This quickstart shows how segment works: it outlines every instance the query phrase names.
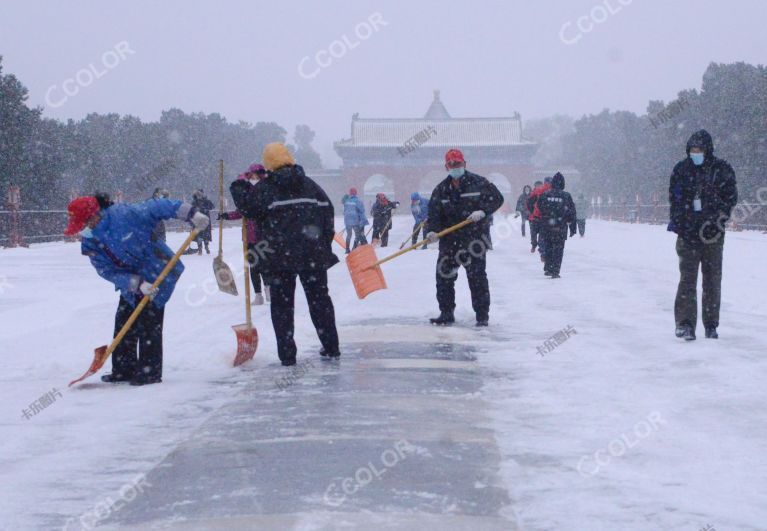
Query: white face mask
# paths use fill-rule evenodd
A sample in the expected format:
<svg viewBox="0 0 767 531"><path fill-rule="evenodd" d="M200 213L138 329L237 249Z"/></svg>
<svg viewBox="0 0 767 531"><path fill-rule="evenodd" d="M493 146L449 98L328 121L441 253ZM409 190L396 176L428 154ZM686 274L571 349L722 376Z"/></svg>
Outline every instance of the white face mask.
<svg viewBox="0 0 767 531"><path fill-rule="evenodd" d="M91 228L87 226L79 232L80 236L84 238L91 238L93 237L93 233Z"/></svg>

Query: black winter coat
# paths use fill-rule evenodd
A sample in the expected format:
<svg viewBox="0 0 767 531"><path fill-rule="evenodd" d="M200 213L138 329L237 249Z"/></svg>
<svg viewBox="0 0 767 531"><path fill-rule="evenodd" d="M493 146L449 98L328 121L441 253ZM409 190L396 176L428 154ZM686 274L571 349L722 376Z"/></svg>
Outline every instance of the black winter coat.
<svg viewBox="0 0 767 531"><path fill-rule="evenodd" d="M537 202L538 207L541 213L541 229L548 232L561 233L561 237L567 238L567 230L569 226L570 237L574 235L577 229L576 212L576 208L573 200L570 194L564 191L565 185L565 178L558 172L552 179L552 188L540 196Z"/></svg>
<svg viewBox="0 0 767 531"><path fill-rule="evenodd" d="M687 144L687 158L676 164L671 177L669 189L670 219L668 230L677 234L689 243L701 245L706 242L713 242L719 239L724 232L724 226L738 200L738 194L735 173L729 163L712 155L714 151L712 138L708 132L702 130L693 134ZM690 149L695 146L703 146L705 153L704 163L700 166L696 166L689 157ZM694 203L696 196L701 199L701 211L695 211Z"/></svg>
<svg viewBox="0 0 767 531"><path fill-rule="evenodd" d="M390 201L385 205L376 200L376 201L371 209L371 215L373 218L373 230L383 231L387 225L391 230L391 226L389 223L393 214L393 210L399 206L399 202L394 202Z"/></svg>
<svg viewBox="0 0 767 531"><path fill-rule="evenodd" d="M295 165L284 167L269 173L254 186L243 180L233 182L230 188L236 207L246 218L253 219L260 229L261 241L257 245L259 270L267 273L273 271L296 272L308 270L326 270L339 262L331 247L334 234L334 210L331 202L322 188L305 175L302 166Z"/></svg>
<svg viewBox="0 0 767 531"><path fill-rule="evenodd" d="M486 217L478 223L474 223L439 239L439 249L467 248L472 241L479 240L486 234L489 227L488 222L489 217L502 206L504 199L498 188L487 179L479 175L466 171L459 181L458 188L454 187L452 183L453 179L449 176L437 185L432 193L429 204L429 213L427 223L427 232L439 232L463 221L474 211L481 210L485 212Z"/></svg>

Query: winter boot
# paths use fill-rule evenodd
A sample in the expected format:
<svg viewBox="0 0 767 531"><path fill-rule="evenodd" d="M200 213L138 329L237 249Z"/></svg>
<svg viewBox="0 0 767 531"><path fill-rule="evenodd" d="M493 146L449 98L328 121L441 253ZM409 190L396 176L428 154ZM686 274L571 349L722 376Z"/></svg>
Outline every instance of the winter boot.
<svg viewBox="0 0 767 531"><path fill-rule="evenodd" d="M323 346L319 352L321 356L326 358L335 359L340 358L341 353L337 351L333 352L331 352L327 351Z"/></svg>
<svg viewBox="0 0 767 531"><path fill-rule="evenodd" d="M454 323L455 321L453 312L443 312L436 318L431 318L430 320L431 324L442 326L446 326Z"/></svg>
<svg viewBox="0 0 767 531"><path fill-rule="evenodd" d="M253 299L251 303L253 306L263 305L264 303L264 298L261 293L256 293L253 298Z"/></svg>
<svg viewBox="0 0 767 531"><path fill-rule="evenodd" d="M685 328L682 338L687 341L692 341L696 340L696 336L695 331L693 327L688 325Z"/></svg>
<svg viewBox="0 0 767 531"><path fill-rule="evenodd" d="M489 324L489 316L486 314L477 314L476 318L476 322L475 326L478 327L487 327Z"/></svg>
<svg viewBox="0 0 767 531"><path fill-rule="evenodd" d="M112 383L129 382L132 380L132 376L130 376L118 373L110 373L101 376L101 381L107 383Z"/></svg>
<svg viewBox="0 0 767 531"><path fill-rule="evenodd" d="M161 383L161 377L158 375L145 375L141 374L143 375L138 375L131 379L130 384L132 386L140 386L158 383Z"/></svg>
<svg viewBox="0 0 767 531"><path fill-rule="evenodd" d="M705 332L705 337L711 339L717 339L719 338L718 333L716 327L706 327Z"/></svg>

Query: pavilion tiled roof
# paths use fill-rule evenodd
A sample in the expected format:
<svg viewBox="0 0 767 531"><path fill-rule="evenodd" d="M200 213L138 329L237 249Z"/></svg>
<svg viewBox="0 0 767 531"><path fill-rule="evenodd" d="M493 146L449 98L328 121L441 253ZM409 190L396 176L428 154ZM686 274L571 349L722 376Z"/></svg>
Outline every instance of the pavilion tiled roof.
<svg viewBox="0 0 767 531"><path fill-rule="evenodd" d="M512 117L486 118L451 118L439 98L439 92L435 90L435 99L424 118L406 119L359 119L356 114L352 120L351 138L337 142L336 147L397 147L402 145L421 131L430 131L429 138L423 144L424 146L447 147L460 146L464 147L475 146L504 146L532 144L522 139L521 120L518 114Z"/></svg>

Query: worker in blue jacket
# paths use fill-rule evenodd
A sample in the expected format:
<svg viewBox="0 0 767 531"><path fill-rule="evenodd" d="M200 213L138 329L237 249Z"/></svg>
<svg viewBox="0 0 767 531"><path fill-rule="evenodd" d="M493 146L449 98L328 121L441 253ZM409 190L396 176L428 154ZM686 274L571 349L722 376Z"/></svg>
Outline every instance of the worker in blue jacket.
<svg viewBox="0 0 767 531"><path fill-rule="evenodd" d="M208 217L198 212L189 204L162 198L155 198L139 204L100 204L96 197L87 196L74 199L68 206L69 222L64 235L81 235L81 253L87 256L100 276L113 283L120 296L115 321L115 336L129 318L139 301L146 295L152 299L112 355L112 373L102 376L102 381L111 383L130 382L133 386L162 382L162 334L164 309L184 268L179 261L158 288L153 288L154 282L175 253L153 234L159 221L175 218L191 222L199 231L209 224Z"/></svg>
<svg viewBox="0 0 767 531"><path fill-rule="evenodd" d="M413 246L417 242L419 234L422 231L424 241L426 238L426 221L428 217L429 207L429 200L420 196L419 192L413 192L411 195L411 212L414 218L412 242ZM420 249L426 249L428 245L424 244ZM421 230L417 230L419 226L421 226Z"/></svg>
<svg viewBox="0 0 767 531"><path fill-rule="evenodd" d="M344 202L344 222L346 230L346 255L353 249L360 245L367 244L365 233L365 227L369 222L366 216L363 202L359 199L356 188L352 187L347 198ZM354 235L354 246L350 247L352 235Z"/></svg>

